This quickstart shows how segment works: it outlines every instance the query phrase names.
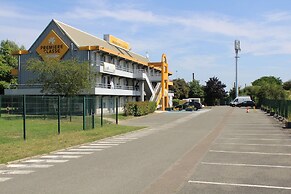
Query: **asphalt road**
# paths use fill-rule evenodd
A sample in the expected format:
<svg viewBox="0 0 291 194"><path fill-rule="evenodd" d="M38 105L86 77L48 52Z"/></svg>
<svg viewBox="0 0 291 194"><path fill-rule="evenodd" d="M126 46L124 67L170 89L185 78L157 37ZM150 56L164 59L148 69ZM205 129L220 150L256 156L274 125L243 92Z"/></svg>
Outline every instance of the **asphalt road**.
<svg viewBox="0 0 291 194"><path fill-rule="evenodd" d="M271 118L259 111L252 110L247 114L244 109L225 107L215 107L210 110L204 110L195 112L163 113L156 113L148 116L121 122L120 124L148 126L146 129L98 141L26 160L9 164L0 168L0 193L71 193L117 194L158 193L252 193L291 193L291 154L289 150L291 146L291 139L288 131L284 130Z"/></svg>

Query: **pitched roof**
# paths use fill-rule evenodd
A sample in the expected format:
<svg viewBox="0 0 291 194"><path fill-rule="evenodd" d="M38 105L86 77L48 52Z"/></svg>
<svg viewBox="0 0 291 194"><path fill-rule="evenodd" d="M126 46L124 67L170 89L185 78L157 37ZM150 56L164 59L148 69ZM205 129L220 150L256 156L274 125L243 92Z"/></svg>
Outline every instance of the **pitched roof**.
<svg viewBox="0 0 291 194"><path fill-rule="evenodd" d="M66 24L56 20L53 20L64 32L78 47L93 46L100 46L111 50L117 53L121 53L129 57L136 59L142 62L147 63L149 62L147 58L135 53L126 50L111 44L104 40L85 32Z"/></svg>

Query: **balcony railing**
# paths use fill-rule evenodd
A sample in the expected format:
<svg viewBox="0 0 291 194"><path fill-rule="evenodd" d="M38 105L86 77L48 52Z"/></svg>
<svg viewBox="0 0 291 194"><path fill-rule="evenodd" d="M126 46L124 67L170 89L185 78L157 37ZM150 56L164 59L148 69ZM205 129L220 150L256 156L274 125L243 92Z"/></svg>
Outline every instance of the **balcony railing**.
<svg viewBox="0 0 291 194"><path fill-rule="evenodd" d="M145 69L134 69L122 66L107 62L103 61L99 61L101 62L92 62L91 65L96 67L103 66L104 62L107 63L114 65L115 65L115 69L117 70L124 71L129 73L140 74L145 73L149 76L147 77L160 77L161 75L161 73L159 72L148 71Z"/></svg>
<svg viewBox="0 0 291 194"><path fill-rule="evenodd" d="M117 85L113 85L101 83L98 83L94 86L97 88L101 88L114 89L129 90L134 90L138 91L139 89L139 88L131 86L121 85L115 84Z"/></svg>

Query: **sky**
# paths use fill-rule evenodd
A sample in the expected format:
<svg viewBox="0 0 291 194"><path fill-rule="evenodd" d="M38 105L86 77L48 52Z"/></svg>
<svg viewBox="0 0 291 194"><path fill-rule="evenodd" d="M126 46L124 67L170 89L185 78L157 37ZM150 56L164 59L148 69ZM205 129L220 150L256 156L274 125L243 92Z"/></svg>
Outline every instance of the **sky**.
<svg viewBox="0 0 291 194"><path fill-rule="evenodd" d="M161 60L162 53L166 54L170 70L173 74L170 79L183 78L188 82L192 80L192 72L202 85L210 78L215 76L223 83L227 85L227 90L233 87L235 80L235 59L234 40L240 40L241 46L238 62L238 85L243 88L250 85L255 80L263 76L273 76L281 78L283 82L291 80L291 0L171 0L84 0L52 0L48 1L30 0L23 1L15 0L0 0L0 40L13 40L19 45L24 45L26 49L30 47L52 19L55 19L103 39L103 34L111 34L130 43L133 52L144 56L148 54L150 61L157 62Z"/></svg>

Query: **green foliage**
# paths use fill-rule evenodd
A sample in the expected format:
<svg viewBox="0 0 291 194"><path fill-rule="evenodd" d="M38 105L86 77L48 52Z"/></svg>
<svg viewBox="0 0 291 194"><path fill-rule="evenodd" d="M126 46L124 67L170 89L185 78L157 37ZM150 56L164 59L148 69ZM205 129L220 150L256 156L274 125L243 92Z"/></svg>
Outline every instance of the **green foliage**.
<svg viewBox="0 0 291 194"><path fill-rule="evenodd" d="M152 113L155 112L155 111L157 108L156 102L148 102L148 113Z"/></svg>
<svg viewBox="0 0 291 194"><path fill-rule="evenodd" d="M256 102L257 106L261 106L262 103L264 99L274 99L272 100L286 99L288 95L288 94L283 88L282 82L280 78L276 78L273 76L264 76L252 82L253 86L249 86L240 91L244 95L249 95Z"/></svg>
<svg viewBox="0 0 291 194"><path fill-rule="evenodd" d="M10 84L16 84L17 82L16 78L15 78L11 75L11 71L13 68L17 68L18 62L17 63L17 58L11 55L13 54L10 54L14 51L19 50L19 48L17 44L15 42L7 40L2 40L0 46L0 94L2 94L4 93L4 89L9 87Z"/></svg>
<svg viewBox="0 0 291 194"><path fill-rule="evenodd" d="M129 102L125 104L124 109L124 113L126 116L130 115L137 116L148 115L146 114L153 113L156 109L156 103L154 102L145 101L143 102L139 101L141 102Z"/></svg>
<svg viewBox="0 0 291 194"><path fill-rule="evenodd" d="M226 97L226 92L224 88L227 86L221 82L217 77L212 77L206 82L206 86L204 87L205 97L205 103L208 105L214 105L218 103L219 101L225 97Z"/></svg>
<svg viewBox="0 0 291 194"><path fill-rule="evenodd" d="M235 88L234 87L230 89L229 94L228 94L230 99L235 99L236 95Z"/></svg>
<svg viewBox="0 0 291 194"><path fill-rule="evenodd" d="M124 106L124 114L127 116L131 115L135 115L135 112L136 106L135 102L127 102Z"/></svg>
<svg viewBox="0 0 291 194"><path fill-rule="evenodd" d="M173 107L178 106L180 104L180 100L178 99L174 99L172 100L173 104Z"/></svg>
<svg viewBox="0 0 291 194"><path fill-rule="evenodd" d="M253 82L252 83L253 86L260 86L268 84L273 85L282 85L282 80L279 78L277 78L273 76L264 76L258 79Z"/></svg>
<svg viewBox="0 0 291 194"><path fill-rule="evenodd" d="M79 94L80 92L90 88L92 84L90 80L94 81L93 76L94 78L91 68L86 62L80 63L75 59L59 61L53 59L45 61L41 61L37 59L32 59L28 61L27 70L31 71L39 76L35 79L31 80L32 83L38 83L43 84L42 92L47 93L68 95L72 95Z"/></svg>
<svg viewBox="0 0 291 194"><path fill-rule="evenodd" d="M291 80L289 80L283 83L283 88L286 90L291 90Z"/></svg>
<svg viewBox="0 0 291 194"><path fill-rule="evenodd" d="M188 98L189 90L190 90L188 85L184 79L177 78L179 79L174 79L173 82L173 86L170 87L170 89L174 91L174 98L179 99Z"/></svg>
<svg viewBox="0 0 291 194"><path fill-rule="evenodd" d="M192 98L202 98L204 96L204 92L203 89L199 83L199 81L198 80L194 80L188 83L189 87L189 97Z"/></svg>

